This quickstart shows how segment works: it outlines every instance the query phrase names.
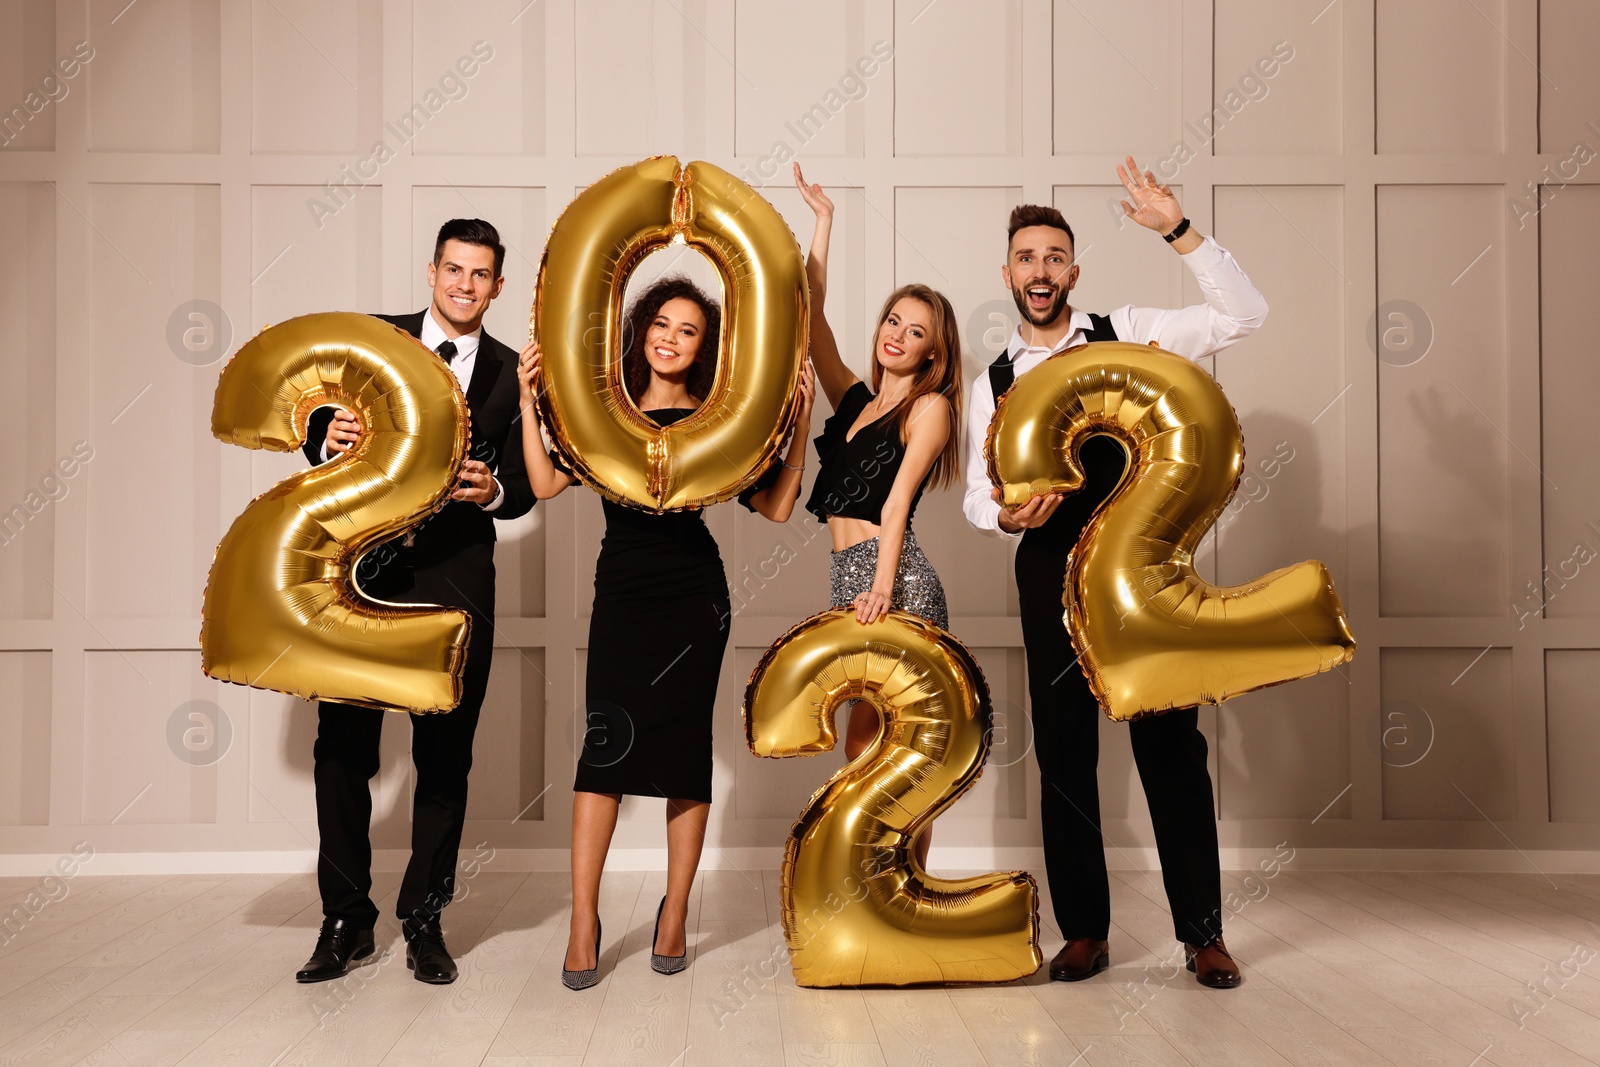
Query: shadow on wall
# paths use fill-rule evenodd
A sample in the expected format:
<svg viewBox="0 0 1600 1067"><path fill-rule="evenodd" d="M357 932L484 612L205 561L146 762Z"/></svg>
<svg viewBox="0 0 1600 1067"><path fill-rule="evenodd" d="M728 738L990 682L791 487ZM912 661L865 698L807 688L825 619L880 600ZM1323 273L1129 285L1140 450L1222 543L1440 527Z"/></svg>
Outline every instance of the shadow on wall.
<svg viewBox="0 0 1600 1067"><path fill-rule="evenodd" d="M1344 666L1314 677L1244 695L1227 702L1216 711L1217 786L1219 809L1223 820L1262 818L1349 818L1352 812L1349 738L1353 721L1349 688L1350 667ZM1196 561L1203 575L1223 586L1244 583L1308 558L1326 563L1343 598L1351 591L1343 533L1323 522L1324 462L1316 430L1306 421L1268 412L1240 416L1246 431L1244 476ZM1366 646L1357 655L1373 654Z"/></svg>
<svg viewBox="0 0 1600 1067"><path fill-rule="evenodd" d="M1375 634L1357 632L1365 670L1380 669L1380 698L1377 707L1352 701L1349 666L1230 700L1218 712L1218 802L1222 820L1297 819L1335 822L1353 817L1352 769L1362 761L1380 764L1384 819L1427 822L1410 840L1418 847L1501 847L1503 842L1486 820L1516 818L1512 722L1509 650L1450 648L1379 649ZM1324 454L1310 424L1270 414L1247 417L1247 479L1218 525L1219 535L1198 561L1221 584L1237 584L1310 557L1327 563L1349 614L1354 591L1345 550L1376 531L1324 522ZM1489 560L1495 546L1450 535L1459 528L1446 524L1408 534L1399 523L1388 523L1382 535L1390 559ZM1472 508L1502 507L1503 486L1442 483L1440 491ZM1475 437L1426 400L1415 407L1433 442ZM1430 455L1435 470L1463 469L1460 456ZM1284 463L1278 445L1287 441L1293 457ZM1488 457L1479 457L1477 469L1489 468ZM1276 474L1260 466L1278 460ZM1240 840L1243 845L1267 845L1268 841Z"/></svg>

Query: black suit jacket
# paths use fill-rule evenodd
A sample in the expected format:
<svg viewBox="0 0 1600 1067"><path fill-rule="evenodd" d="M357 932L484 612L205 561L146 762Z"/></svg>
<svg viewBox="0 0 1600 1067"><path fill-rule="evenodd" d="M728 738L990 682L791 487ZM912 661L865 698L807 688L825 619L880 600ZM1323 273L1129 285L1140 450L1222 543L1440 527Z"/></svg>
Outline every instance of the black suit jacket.
<svg viewBox="0 0 1600 1067"><path fill-rule="evenodd" d="M491 622L494 614L494 520L519 518L530 510L536 501L527 476L518 423L520 402L516 352L482 332L466 397L471 417L470 457L485 463L494 473L504 496L500 506L490 513L471 501L450 501L413 531L413 546L406 547L397 539L368 552L357 566L357 580L364 590L382 599L406 598L463 608ZM304 453L313 464L319 464L333 408L320 408L310 416ZM425 311L403 316L375 315L420 339Z"/></svg>

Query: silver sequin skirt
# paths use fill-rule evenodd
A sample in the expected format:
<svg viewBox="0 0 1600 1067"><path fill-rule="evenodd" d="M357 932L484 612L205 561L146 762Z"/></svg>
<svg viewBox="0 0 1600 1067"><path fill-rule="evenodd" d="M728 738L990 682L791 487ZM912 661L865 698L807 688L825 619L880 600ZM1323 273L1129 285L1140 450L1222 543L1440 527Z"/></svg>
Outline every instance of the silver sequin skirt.
<svg viewBox="0 0 1600 1067"><path fill-rule="evenodd" d="M931 621L942 629L949 630L949 621L945 594L938 575L924 554L911 529L906 529L891 599L891 607L918 615ZM872 538L831 554L830 563L831 602L834 607L850 607L858 595L871 589L877 567L878 539Z"/></svg>

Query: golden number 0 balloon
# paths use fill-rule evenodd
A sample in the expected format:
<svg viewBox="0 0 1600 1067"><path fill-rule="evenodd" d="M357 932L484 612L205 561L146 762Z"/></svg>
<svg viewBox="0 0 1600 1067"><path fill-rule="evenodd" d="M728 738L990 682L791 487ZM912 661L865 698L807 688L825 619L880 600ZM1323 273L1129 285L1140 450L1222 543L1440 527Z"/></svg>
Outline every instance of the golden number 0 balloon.
<svg viewBox="0 0 1600 1067"><path fill-rule="evenodd" d="M556 449L580 479L612 500L656 512L702 507L731 498L754 481L778 454L798 400L797 383L807 349L808 299L804 262L794 238L778 213L748 185L715 166L697 161L681 168L675 157L656 157L616 170L583 191L554 224L541 265L534 307L534 331L543 349L540 418ZM621 372L623 296L628 276L644 255L679 238L703 252L716 267L724 283L723 333L716 381L694 416L662 428L641 414L626 393Z"/></svg>
<svg viewBox="0 0 1600 1067"><path fill-rule="evenodd" d="M201 641L203 671L211 677L314 699L321 698L392 710L447 711L458 703L471 620L464 611L419 605L391 605L363 598L352 579L353 565L366 550L403 532L446 502L468 448L469 414L460 388L447 366L406 332L373 317L348 313L310 314L267 329L245 345L225 367L218 382L212 417L213 434L225 442L253 449L291 451L303 443L310 411L331 403L355 412L363 429L358 444L337 460L291 476L251 502L219 543L205 592Z"/></svg>
<svg viewBox="0 0 1600 1067"><path fill-rule="evenodd" d="M993 874L955 881L932 878L915 863L912 839L978 779L989 749L991 712L988 689L979 667L961 641L918 617L897 610L864 627L848 609L814 615L788 632L764 655L747 688L744 711L748 744L757 756L811 755L835 747L834 712L851 699L868 700L885 720L879 742L818 790L791 831L782 871L781 911L796 983L807 987L1006 981L1034 973L1040 965L1036 882L1026 873Z"/></svg>
<svg viewBox="0 0 1600 1067"><path fill-rule="evenodd" d="M1002 490L1003 506L1018 507L1033 495L1076 492L1085 482L1076 450L1089 435L1106 432L1122 442L1132 462L1117 492L1095 513L1070 557L1064 584L1065 621L1092 690L1110 718L1120 720L1199 703L1216 703L1249 691L1326 671L1353 658L1355 645L1328 569L1318 561L1302 562L1245 584L1223 588L1202 581L1193 569L1193 552L1237 489L1243 466L1243 437L1236 415L1219 385L1194 362L1150 346L1104 341L1066 350L1020 377L998 405L985 442L989 477Z"/></svg>

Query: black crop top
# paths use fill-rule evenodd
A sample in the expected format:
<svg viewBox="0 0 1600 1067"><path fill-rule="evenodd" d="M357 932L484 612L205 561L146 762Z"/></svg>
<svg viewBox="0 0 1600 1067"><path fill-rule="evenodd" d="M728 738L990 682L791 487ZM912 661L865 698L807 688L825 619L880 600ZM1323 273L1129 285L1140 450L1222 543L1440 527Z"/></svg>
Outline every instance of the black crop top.
<svg viewBox="0 0 1600 1067"><path fill-rule="evenodd" d="M852 439L847 439L848 432L875 395L865 383L859 381L848 390L814 442L819 456L819 470L805 508L824 523L831 517L854 518L881 525L881 513L905 456L905 445L901 440L895 410L861 427ZM928 479L924 477L912 500L907 522L914 513Z"/></svg>

